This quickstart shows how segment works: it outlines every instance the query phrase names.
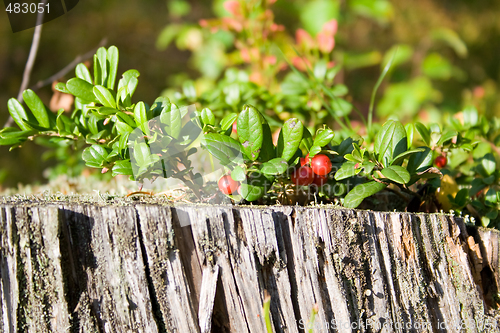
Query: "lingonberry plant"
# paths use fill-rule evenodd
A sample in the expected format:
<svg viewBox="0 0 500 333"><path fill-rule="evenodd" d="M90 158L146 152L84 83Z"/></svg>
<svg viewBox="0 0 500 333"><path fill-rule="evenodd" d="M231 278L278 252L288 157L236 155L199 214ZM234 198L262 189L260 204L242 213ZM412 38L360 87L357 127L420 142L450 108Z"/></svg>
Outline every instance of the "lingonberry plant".
<svg viewBox="0 0 500 333"><path fill-rule="evenodd" d="M189 112L189 107L178 107L162 96L150 105L142 101L133 102L132 98L137 86L139 74L136 70L127 70L117 83L118 49L99 49L94 58L93 76L83 64L76 66L76 77L57 85L58 90L75 96L75 108L69 116L62 110L52 114L33 91L27 90L22 94L28 110L16 99L9 99L8 109L18 127L0 129L0 144L18 147L28 140L43 137L55 143L82 149L82 157L87 166L100 169L104 173L111 171L112 175L127 175L139 182L160 177L178 179L185 183L197 198L202 198L205 182L202 175L195 172L192 156L203 149L219 161L225 174L218 182L220 191L236 202L289 203L318 201L342 204L346 207L356 208L365 200L375 208L379 195L397 195L402 203L397 208L410 211L427 211L452 210L473 216L484 226L500 227L500 148L500 119L488 120L473 108L468 108L441 126L435 124L409 123L405 125L392 119L381 126L374 124L376 136L363 138L352 131L335 136L333 130L324 125L307 127L298 118L291 118L278 126L271 126L265 113L248 103L239 110L228 114L219 121L213 111L205 107L201 112Z"/></svg>

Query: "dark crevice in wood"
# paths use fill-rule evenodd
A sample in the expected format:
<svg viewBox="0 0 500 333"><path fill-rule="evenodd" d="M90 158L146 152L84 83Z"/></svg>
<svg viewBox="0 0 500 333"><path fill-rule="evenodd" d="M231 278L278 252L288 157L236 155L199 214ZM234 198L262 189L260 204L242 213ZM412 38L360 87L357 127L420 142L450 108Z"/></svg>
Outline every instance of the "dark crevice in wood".
<svg viewBox="0 0 500 333"><path fill-rule="evenodd" d="M76 265L71 244L70 231L66 219L66 215L64 209L58 209L58 214L60 241L61 264L61 268L64 285L64 293L70 315L70 332L75 333L79 332L80 321L79 320L78 313L74 313L80 298L81 292L76 271Z"/></svg>
<svg viewBox="0 0 500 333"><path fill-rule="evenodd" d="M155 288L153 282L151 274L150 265L144 242L139 213L138 213L136 209L136 224L141 253L143 261L145 273L147 281L147 285L151 302L152 310L153 317L157 325L158 332L163 333L167 333L166 325L163 319L163 314L160 306Z"/></svg>
<svg viewBox="0 0 500 333"><path fill-rule="evenodd" d="M322 239L318 238L316 246L316 250L318 258L318 275L317 273L318 280L318 284L320 288L320 295L322 306L324 310L327 322L330 323L334 322L335 318L332 308L332 305L328 291L328 287L326 282L325 273L325 267L327 259L324 252L325 250L325 245Z"/></svg>
<svg viewBox="0 0 500 333"><path fill-rule="evenodd" d="M227 253L227 257L231 271L231 275L234 285L237 298L239 298L241 294L240 293L238 285L235 274L233 263L231 258L234 254L232 250L234 250L233 246L231 246L231 242L227 239L228 235L226 231L226 240L229 251ZM247 313L246 315L245 310L242 306L242 314L245 319L244 321L246 325L246 329L250 332L251 332L251 330L249 326L247 318ZM238 210L233 210L233 216L235 216L234 219L239 218L241 222L241 218L240 211ZM235 262L237 262L237 260L235 257ZM238 245L240 245L239 241L238 240ZM258 260L257 258L257 262L258 264Z"/></svg>
<svg viewBox="0 0 500 333"><path fill-rule="evenodd" d="M69 294L68 296L71 301L68 305L68 309L71 314L71 325L75 328L75 332L82 332L82 329L90 329L89 325L100 333L105 332L104 323L100 314L100 300L90 300L87 293L88 283L87 269L98 270L98 265L97 260L93 252L91 245L92 230L95 224L95 220L86 213L86 208L82 207L81 212L72 207L65 207L61 209L64 217L61 223L67 231L67 235L63 234L67 239L68 252L72 252L73 261L67 262L63 254L62 267L63 276L71 284L68 286ZM61 240L61 255L66 251L63 246L65 242ZM85 315L89 315L89 318L84 318ZM69 268L68 265L74 265Z"/></svg>
<svg viewBox="0 0 500 333"><path fill-rule="evenodd" d="M212 317L212 324L211 333L230 333L229 316L225 301L226 298L222 282L222 278L217 280L217 285L214 303L214 307Z"/></svg>
<svg viewBox="0 0 500 333"><path fill-rule="evenodd" d="M298 298L298 289L296 277L294 273L296 264L294 258L294 251L292 243L290 226L291 227L295 226L295 210L293 210L291 214L287 215L281 211L278 210L273 212L279 222L280 220L284 248L286 255L287 270L288 276L290 282L291 296L292 305L296 323L301 322L302 318L300 314L300 310ZM304 333L304 329L299 325L297 326L299 333Z"/></svg>
<svg viewBox="0 0 500 333"><path fill-rule="evenodd" d="M15 230L15 233L13 229L13 234L15 241L15 245L17 248L16 255L16 271L17 275L16 277L18 285L18 306L16 310L17 314L16 318L18 322L16 323L18 332L24 332L28 329L26 321L27 321L26 315L28 300L28 286L25 272L24 263L21 254L23 253L19 244L20 236L18 233L18 227L20 211L26 212L27 208L13 209L12 220L12 225ZM27 216L26 213L21 215Z"/></svg>
<svg viewBox="0 0 500 333"><path fill-rule="evenodd" d="M8 296L1 300L0 303L4 308L4 301L7 312L11 314L15 311L11 296L13 292L11 288L11 283L18 277L9 275L11 272L9 268L9 264L7 258L7 249L3 249L0 252L0 264L1 266L0 273L2 281L3 292ZM14 246L17 250L17 255L19 255L19 248L17 232L17 228L15 222L15 218L11 218L10 224L8 220L14 213L14 209L11 207L0 207L0 222L3 230L1 231L6 233L5 237L10 233L14 238L10 240L14 242ZM0 319L1 325L8 327L9 331L14 331L15 324L12 320L12 316L6 316L7 323L2 322L4 318ZM9 241L8 236L7 239L2 240L2 245ZM11 211L9 215L7 215L7 211Z"/></svg>
<svg viewBox="0 0 500 333"><path fill-rule="evenodd" d="M288 268L288 256L286 242L290 243L291 239L285 239L285 232L282 230L284 225L289 222L285 214L279 214L272 210L271 214L274 224L275 236L277 241L277 245L279 253L276 254L276 258L277 262L274 266L278 265L278 271L286 270L288 278L290 282L290 272ZM268 281L267 285L269 286L266 288L272 290L271 307L273 318L276 318L274 325L276 331L279 332L286 329L286 322L284 322L280 315L284 312L280 301L279 294L280 291L275 276L272 271L272 267L270 267L269 272L270 276L266 277L264 281ZM295 311L294 314L295 323L298 323Z"/></svg>
<svg viewBox="0 0 500 333"><path fill-rule="evenodd" d="M428 257L425 247L424 249L426 238L422 232L422 228L427 228L427 230L431 236L427 240L434 244L434 236L432 232L428 227L426 220L417 216L413 216L411 219L415 236L417 240L417 244L420 255L418 259L421 265L423 281L426 286L426 292L425 299L423 299L427 305L427 307L431 321L432 326L435 331L439 330L438 326L440 322L443 322L444 318L439 306L438 295L431 294L430 290L435 290L434 286L438 284L434 279L431 267L429 265L433 260Z"/></svg>
<svg viewBox="0 0 500 333"><path fill-rule="evenodd" d="M179 218L179 215L183 215L181 219L189 219L188 214L180 208L171 208L172 220L176 237L177 246L180 254L181 260L191 292L191 301L195 310L199 309L199 299L202 276L202 270L199 263L198 254L196 250L196 246L194 242L191 225L181 226Z"/></svg>
<svg viewBox="0 0 500 333"><path fill-rule="evenodd" d="M489 308L497 308L500 304L500 282L498 269L500 264L499 251L498 246L495 248L494 244L498 244L499 240L499 232L495 230L479 229L477 227L467 226L467 232L479 246L483 263L482 264L482 268L479 273L480 275L480 287L485 301ZM486 244L483 239L488 239L490 243Z"/></svg>

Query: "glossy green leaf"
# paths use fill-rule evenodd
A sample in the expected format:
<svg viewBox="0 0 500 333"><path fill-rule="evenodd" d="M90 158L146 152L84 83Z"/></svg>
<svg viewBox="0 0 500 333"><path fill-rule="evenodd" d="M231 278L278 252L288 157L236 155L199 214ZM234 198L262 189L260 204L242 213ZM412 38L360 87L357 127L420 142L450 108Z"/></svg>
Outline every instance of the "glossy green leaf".
<svg viewBox="0 0 500 333"><path fill-rule="evenodd" d="M382 165L386 166L390 164L394 157L406 151L408 146L407 141L406 130L400 122L391 120L386 122L382 127L375 140L374 149L375 152L378 156L378 160Z"/></svg>
<svg viewBox="0 0 500 333"><path fill-rule="evenodd" d="M264 132L262 124L262 115L252 106L246 105L238 117L237 124L238 138L247 157L251 160L255 161L259 156L263 141Z"/></svg>
<svg viewBox="0 0 500 333"><path fill-rule="evenodd" d="M99 115L103 116L107 116L116 114L120 112L122 112L121 111L115 108L107 107L98 107L96 110Z"/></svg>
<svg viewBox="0 0 500 333"><path fill-rule="evenodd" d="M442 145L442 144L458 135L458 134L456 131L450 130L441 135L441 136L437 143L438 146Z"/></svg>
<svg viewBox="0 0 500 333"><path fill-rule="evenodd" d="M120 134L120 138L118 142L118 148L122 151L127 150L128 148L128 142L129 134L131 133Z"/></svg>
<svg viewBox="0 0 500 333"><path fill-rule="evenodd" d="M159 96L161 97L156 98L153 104L150 108L148 116L148 119L152 119L161 115L161 113L163 110L167 111L171 110L171 105L172 105L169 99L163 96Z"/></svg>
<svg viewBox="0 0 500 333"><path fill-rule="evenodd" d="M264 122L262 126L263 130L263 141L261 149L259 156L259 161L266 162L276 157L275 151L275 147L273 143L273 140L271 131L270 127L267 123L263 117Z"/></svg>
<svg viewBox="0 0 500 333"><path fill-rule="evenodd" d="M88 121L88 128L92 134L96 135L99 131L98 124L99 119L93 114L89 114Z"/></svg>
<svg viewBox="0 0 500 333"><path fill-rule="evenodd" d="M167 134L176 139L179 138L182 128L182 119L180 110L174 104L170 110L165 109L161 112L160 119L161 123L162 123Z"/></svg>
<svg viewBox="0 0 500 333"><path fill-rule="evenodd" d="M311 158L320 153L322 149L320 146L314 144L313 147L312 145L309 151L309 157Z"/></svg>
<svg viewBox="0 0 500 333"><path fill-rule="evenodd" d="M77 78L73 78L67 81L66 86L70 93L75 96L80 98L86 102L93 102L97 103L100 101L96 97L93 92L93 85L84 80Z"/></svg>
<svg viewBox="0 0 500 333"><path fill-rule="evenodd" d="M133 171L132 166L130 160L120 160L115 163L115 164L112 169L112 176L114 177L118 175L133 175Z"/></svg>
<svg viewBox="0 0 500 333"><path fill-rule="evenodd" d="M493 174L495 171L496 167L496 163L494 155L490 153L487 153L481 160L481 164L483 167L488 176Z"/></svg>
<svg viewBox="0 0 500 333"><path fill-rule="evenodd" d="M231 113L226 116L220 121L220 126L223 131L227 130L230 128L232 128L232 124L237 120L238 116L239 115L235 113Z"/></svg>
<svg viewBox="0 0 500 333"><path fill-rule="evenodd" d="M147 110L144 102L140 101L142 102L137 103L134 109L134 116L136 123L137 127L141 128L142 131L147 135L151 134L150 133L148 125Z"/></svg>
<svg viewBox="0 0 500 333"><path fill-rule="evenodd" d="M392 163L392 164L399 165L400 165L405 158L409 157L414 154L425 151L425 149L423 148L418 148L414 149L408 150L402 153L395 157Z"/></svg>
<svg viewBox="0 0 500 333"><path fill-rule="evenodd" d="M467 203L468 195L468 189L464 188L458 191L454 199L455 203L458 207L463 207Z"/></svg>
<svg viewBox="0 0 500 333"><path fill-rule="evenodd" d="M349 208L355 208L366 198L377 193L386 188L386 185L375 181L364 183L356 186L348 193L344 199L344 207Z"/></svg>
<svg viewBox="0 0 500 333"><path fill-rule="evenodd" d="M138 79L137 79L140 75L140 74L137 70L131 69L132 70L128 70L122 74L122 78L119 80L118 87L117 91L119 91L121 100L124 101L128 98L126 97L132 97L135 91L138 84ZM124 88L125 86L125 89L121 89Z"/></svg>
<svg viewBox="0 0 500 333"><path fill-rule="evenodd" d="M248 174L247 179L241 183L241 193L242 197L248 201L254 201L260 199L270 189L272 185L272 181L263 174L259 172L253 172Z"/></svg>
<svg viewBox="0 0 500 333"><path fill-rule="evenodd" d="M149 146L144 142L140 142L132 146L133 150L134 162L137 166L141 167L145 167L157 161L157 160L154 156L159 157L156 155L152 155Z"/></svg>
<svg viewBox="0 0 500 333"><path fill-rule="evenodd" d="M482 159L486 154L491 153L491 147L489 143L485 142L480 142L474 149L472 155L474 159ZM468 158L468 153L467 156Z"/></svg>
<svg viewBox="0 0 500 333"><path fill-rule="evenodd" d="M136 128L136 124L134 119L129 115L125 113L121 112L117 113L116 112L116 117L121 121L127 124L133 128Z"/></svg>
<svg viewBox="0 0 500 333"><path fill-rule="evenodd" d="M366 161L362 163L362 166L367 174L371 174L374 168L375 168L375 164L371 162L367 161Z"/></svg>
<svg viewBox="0 0 500 333"><path fill-rule="evenodd" d="M291 118L285 122L281 130L283 134L280 139L283 141L279 145L281 144L282 149L281 153L281 157L288 161L293 157L298 149L303 138L304 132L304 128L303 124L299 120L295 118ZM278 150L278 157L280 152Z"/></svg>
<svg viewBox="0 0 500 333"><path fill-rule="evenodd" d="M344 179L349 178L354 176L362 170L360 168L356 169L356 167L355 169L356 163L352 162L349 161L342 164L342 166L336 172L334 176L334 179L338 181Z"/></svg>
<svg viewBox="0 0 500 333"><path fill-rule="evenodd" d="M22 143L27 140L27 137L0 137L0 146L5 145L18 145Z"/></svg>
<svg viewBox="0 0 500 333"><path fill-rule="evenodd" d="M101 72L102 72L99 62L97 53L96 55L95 53L93 57L94 79L94 83L97 84L102 84L102 76Z"/></svg>
<svg viewBox="0 0 500 333"><path fill-rule="evenodd" d="M259 199L264 196L265 192L265 188L262 186L254 185L245 183L241 183L241 194L244 199L251 202Z"/></svg>
<svg viewBox="0 0 500 333"><path fill-rule="evenodd" d="M71 121L68 117L63 114L63 109L62 112L59 112L56 121L56 123L59 134L64 135L69 135L72 133L75 126L74 122Z"/></svg>
<svg viewBox="0 0 500 333"><path fill-rule="evenodd" d="M278 175L283 173L288 169L288 165L287 161L283 158L274 158L262 164L260 170L263 173L269 175Z"/></svg>
<svg viewBox="0 0 500 333"><path fill-rule="evenodd" d="M201 119L205 126L206 125L210 125L215 126L215 117L211 110L207 108L204 108L201 112Z"/></svg>
<svg viewBox="0 0 500 333"><path fill-rule="evenodd" d="M54 89L63 93L70 94L72 93L67 89L66 84L67 83L59 82L55 85Z"/></svg>
<svg viewBox="0 0 500 333"><path fill-rule="evenodd" d="M485 196L485 204L489 206L493 206L496 205L497 201L497 194L496 190L492 187L490 187L486 193Z"/></svg>
<svg viewBox="0 0 500 333"><path fill-rule="evenodd" d="M316 134L316 137L314 138L313 145L315 145L321 147L328 145L332 140L334 137L334 133L331 129L327 128L325 129L319 129Z"/></svg>
<svg viewBox="0 0 500 333"><path fill-rule="evenodd" d="M385 177L397 183L401 184L405 184L409 182L410 180L410 173L404 168L400 166L394 165L393 165L382 169L381 172Z"/></svg>
<svg viewBox="0 0 500 333"><path fill-rule="evenodd" d="M116 46L112 46L108 48L107 53L107 58L109 66L109 70L107 82L107 88L111 90L113 90L115 85L118 66L119 58L119 54L118 50Z"/></svg>
<svg viewBox="0 0 500 333"><path fill-rule="evenodd" d="M103 147L99 145L92 145L84 150L82 156L83 159L86 163L86 165L91 167L98 168L102 167L105 164L108 154L107 150Z"/></svg>
<svg viewBox="0 0 500 333"><path fill-rule="evenodd" d="M92 79L90 73L90 72L86 66L82 63L80 63L76 66L75 71L76 77L80 78L80 79L84 80L89 83L92 84Z"/></svg>
<svg viewBox="0 0 500 333"><path fill-rule="evenodd" d="M23 123L30 129L35 130L42 132L46 132L51 130L50 129L45 127L43 127L33 122L22 119Z"/></svg>
<svg viewBox="0 0 500 333"><path fill-rule="evenodd" d="M358 141L358 145L360 145L359 141L354 138L350 137L349 137L345 139L338 145L339 146L334 147L340 158L344 157L343 156L352 152L354 148L353 147L353 143Z"/></svg>
<svg viewBox="0 0 500 333"><path fill-rule="evenodd" d="M203 136L202 143L209 152L220 161L222 165L228 165L232 163L237 163L241 162L241 144L237 141L227 136L216 133L208 133Z"/></svg>
<svg viewBox="0 0 500 333"><path fill-rule="evenodd" d="M36 93L29 89L23 92L23 98L26 104L29 108L37 120L40 126L47 128L51 128L51 125L48 113L46 107Z"/></svg>
<svg viewBox="0 0 500 333"><path fill-rule="evenodd" d="M107 64L107 52L105 48L101 47L97 50L96 54L100 71L100 81L96 80L94 84L99 85L107 86L107 79L108 75Z"/></svg>
<svg viewBox="0 0 500 333"><path fill-rule="evenodd" d="M132 166L134 171L134 175L136 178L141 176L145 173L149 171L156 163L160 161L160 157L155 154L151 154L150 149L146 143L140 141L140 143L133 145L133 155Z"/></svg>
<svg viewBox="0 0 500 333"><path fill-rule="evenodd" d="M118 120L115 124L116 129L119 135L124 135L133 131L134 129L126 123L119 121Z"/></svg>
<svg viewBox="0 0 500 333"><path fill-rule="evenodd" d="M349 161L356 163L360 163L364 160L357 155L353 154L347 154L343 156L345 157L344 158Z"/></svg>
<svg viewBox="0 0 500 333"><path fill-rule="evenodd" d="M116 108L116 104L115 99L110 91L106 88L103 86L97 85L93 87L93 93L101 104L107 107L112 108Z"/></svg>
<svg viewBox="0 0 500 333"><path fill-rule="evenodd" d="M16 130L12 131L4 131L0 133L0 138L7 139L22 138L26 139L30 136L37 133L37 131L33 130L21 131Z"/></svg>
<svg viewBox="0 0 500 333"><path fill-rule="evenodd" d="M428 147L419 147L419 149L424 149L421 151L411 155L408 162L407 169L410 174L414 174L418 172L422 172L426 170L433 165L433 154L432 150Z"/></svg>
<svg viewBox="0 0 500 333"><path fill-rule="evenodd" d="M414 132L415 128L413 124L411 123L409 123L405 125L405 128L407 136L407 142L408 144L407 149L410 149L412 145L413 141Z"/></svg>
<svg viewBox="0 0 500 333"><path fill-rule="evenodd" d="M13 127L5 127L0 129L0 135L1 137L2 133L15 132L19 132L19 130L17 128Z"/></svg>
<svg viewBox="0 0 500 333"><path fill-rule="evenodd" d="M181 145L189 145L195 140L202 134L202 131L196 118L195 118L185 124L182 128L179 136L179 140L180 140L182 139L183 140L178 143Z"/></svg>
<svg viewBox="0 0 500 333"><path fill-rule="evenodd" d="M307 128L305 126L303 129L303 136L301 141L299 145L299 149L305 149L308 153L309 151L313 145L313 139L311 134Z"/></svg>
<svg viewBox="0 0 500 333"><path fill-rule="evenodd" d="M427 146L430 146L430 140L431 140L430 136L430 132L426 126L419 122L416 122L415 125L416 130L418 131L423 140Z"/></svg>
<svg viewBox="0 0 500 333"><path fill-rule="evenodd" d="M18 100L14 98L10 98L8 102L8 109L11 116L15 122L20 128L22 130L28 130L32 129L22 120L27 120L29 119L27 114L24 108Z"/></svg>
<svg viewBox="0 0 500 333"><path fill-rule="evenodd" d="M236 166L232 171L231 173L231 177L233 180L241 182L245 180L246 178L246 174L244 169L240 166Z"/></svg>

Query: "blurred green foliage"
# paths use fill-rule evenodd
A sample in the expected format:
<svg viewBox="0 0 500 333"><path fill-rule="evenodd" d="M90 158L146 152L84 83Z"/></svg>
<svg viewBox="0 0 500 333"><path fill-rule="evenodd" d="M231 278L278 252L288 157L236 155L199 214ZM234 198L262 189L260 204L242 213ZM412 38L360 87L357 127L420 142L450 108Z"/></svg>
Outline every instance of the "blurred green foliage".
<svg viewBox="0 0 500 333"><path fill-rule="evenodd" d="M335 85L348 87L348 93L342 95L366 116L372 91L382 69L397 49L393 66L378 91L375 113L381 119L395 113L400 120L418 119L423 122L441 122L443 115L457 112L467 105L473 105L486 117L500 116L499 86L500 66L497 57L500 52L500 45L496 42L500 36L500 2L491 0L475 3L463 0L427 0L417 1L355 0L338 1L324 0L278 1L272 5L274 23L284 27L273 40L291 62L296 54L291 46L295 41L296 31L301 28L314 38L333 17L338 21L334 50L329 59L343 68L335 75ZM106 37L109 45L117 45L123 55L119 70L136 67L141 73L141 83L136 94L143 100L152 101L163 92L170 97L182 97L188 90L187 80L191 80L197 92L209 91L221 83L220 79L260 79L253 72L261 73L260 83L265 82L271 92L280 91L278 84L288 72L286 82L294 81L290 70L277 70L275 66L265 67L265 62L245 62L240 51L247 47L252 58L251 39L263 37L258 35L239 36L233 32L220 29L216 32L200 26L199 20L231 18L222 0L212 1L108 1L86 0L62 17L44 25L41 43L31 80L32 84L51 76L79 55L95 48L101 39ZM8 115L6 105L8 99L17 95L32 39L33 29L12 34L5 13L4 17L0 23L0 124L4 123ZM28 144L27 148L7 154L6 147L0 148L0 185L11 186L20 181L25 183L43 179L42 171L51 163L39 164L43 152ZM266 55L280 55L272 50L272 45L264 43L258 58L264 60ZM318 111L318 120L328 113L312 97L310 109ZM362 132L361 117L352 111L350 124ZM52 92L49 86L37 91L45 102L51 98ZM318 60L325 59L316 51L311 51L309 58ZM242 71L225 72L230 66ZM247 45L237 45L237 41L246 41ZM268 22L253 17L254 22ZM301 56L305 49L296 49ZM313 92L302 96L318 95Z"/></svg>

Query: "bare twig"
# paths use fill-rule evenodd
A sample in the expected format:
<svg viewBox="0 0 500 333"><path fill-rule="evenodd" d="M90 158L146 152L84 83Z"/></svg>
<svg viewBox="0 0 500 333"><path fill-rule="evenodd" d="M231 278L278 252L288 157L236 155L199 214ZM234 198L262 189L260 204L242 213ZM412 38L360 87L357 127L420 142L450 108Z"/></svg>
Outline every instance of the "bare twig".
<svg viewBox="0 0 500 333"><path fill-rule="evenodd" d="M23 79L20 90L18 94L17 99L22 103L23 99L22 94L29 84L29 80L38 49L42 26L43 18L43 12L37 15L37 25L35 29L33 40L28 59L23 76ZM73 61L55 74L45 80L39 81L29 89L36 91L41 88L64 76L70 71L79 63L88 59L97 51L97 49L107 44L107 38L103 38L100 42L97 47L82 55L78 55ZM13 125L13 118L9 116L9 118L3 127L8 127ZM45 3L48 0L44 0Z"/></svg>
<svg viewBox="0 0 500 333"><path fill-rule="evenodd" d="M30 88L35 91L41 88L50 84L54 81L62 77L72 70L76 65L92 57L96 52L99 48L107 44L107 39L105 38L100 41L98 46L90 51L82 55L78 55L74 60L58 72L46 79L38 82Z"/></svg>
<svg viewBox="0 0 500 333"><path fill-rule="evenodd" d="M21 85L17 98L22 103L22 94L24 90L28 87L29 81L33 67L36 57L39 45L43 22L44 11L38 13L37 18L33 39L28 58L23 75L23 79ZM10 127L13 123L13 119L10 115L9 118L3 127ZM48 0L42 0L44 6Z"/></svg>

